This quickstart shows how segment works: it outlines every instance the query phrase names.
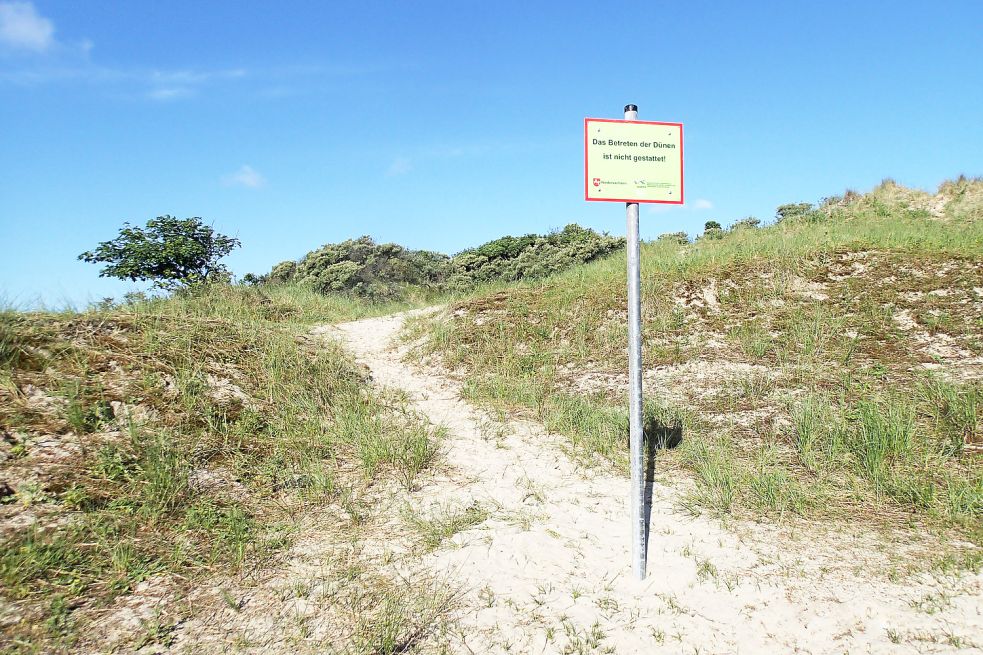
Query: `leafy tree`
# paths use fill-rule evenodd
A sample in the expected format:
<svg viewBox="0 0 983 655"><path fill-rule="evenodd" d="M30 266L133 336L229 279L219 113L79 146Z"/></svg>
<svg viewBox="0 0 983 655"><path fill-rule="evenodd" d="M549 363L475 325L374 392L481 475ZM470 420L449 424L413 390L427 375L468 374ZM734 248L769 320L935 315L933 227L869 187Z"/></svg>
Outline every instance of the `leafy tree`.
<svg viewBox="0 0 983 655"><path fill-rule="evenodd" d="M156 287L170 290L216 280L229 280L229 272L218 261L240 245L240 240L215 232L211 226L204 225L200 217L181 219L166 215L147 221L146 228L134 227L125 222L117 238L99 244L95 250L82 253L78 259L91 263L106 264L100 272L100 277L113 277L135 281L152 281Z"/></svg>
<svg viewBox="0 0 983 655"><path fill-rule="evenodd" d="M702 235L700 235L699 239L704 239L713 240L722 239L725 234L721 225L718 221L712 220L705 222L704 231Z"/></svg>
<svg viewBox="0 0 983 655"><path fill-rule="evenodd" d="M258 276L252 273L246 273L241 279L241 285L254 286L261 284L264 280L264 276Z"/></svg>

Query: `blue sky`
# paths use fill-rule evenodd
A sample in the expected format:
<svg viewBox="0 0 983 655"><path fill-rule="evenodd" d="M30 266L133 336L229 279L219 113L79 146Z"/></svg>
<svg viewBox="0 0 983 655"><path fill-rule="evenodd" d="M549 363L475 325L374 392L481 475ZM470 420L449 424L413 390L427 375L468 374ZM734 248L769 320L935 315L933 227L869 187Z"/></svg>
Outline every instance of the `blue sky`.
<svg viewBox="0 0 983 655"><path fill-rule="evenodd" d="M140 286L97 277L98 267L75 260L79 253L115 236L124 221L141 224L156 215L199 216L244 243L227 261L236 274L268 271L275 262L298 258L315 246L361 235L450 253L504 234L541 232L575 222L620 235L625 230L622 204L583 202L583 117L620 117L624 103L636 103L641 119L684 122L686 128L686 206L643 206L642 238L682 229L695 234L710 218L727 224L747 214L770 220L778 204L870 188L886 177L926 189L959 174L983 175L983 2L527 2L141 2L0 1L0 298L22 305L84 303Z"/></svg>

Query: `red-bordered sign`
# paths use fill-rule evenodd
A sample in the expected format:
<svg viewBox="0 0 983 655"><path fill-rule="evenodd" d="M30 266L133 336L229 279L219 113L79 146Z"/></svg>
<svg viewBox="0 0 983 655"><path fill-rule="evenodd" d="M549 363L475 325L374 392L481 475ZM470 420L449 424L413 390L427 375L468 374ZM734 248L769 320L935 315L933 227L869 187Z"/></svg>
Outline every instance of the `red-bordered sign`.
<svg viewBox="0 0 983 655"><path fill-rule="evenodd" d="M644 121L632 121L616 119L592 118L584 118L584 162L585 180L584 184L585 200L592 201L673 204L680 205L684 203L683 140L683 124L672 122ZM643 126L678 128L678 151L679 166L678 189L678 199L669 197L675 195L675 180L670 183L665 194L658 194L664 197L644 197L648 190L625 188L626 193L617 195L638 196L642 197L596 197L591 197L591 189L599 189L603 183L602 176L592 173L590 165L589 148L591 144L589 133L590 123L614 123Z"/></svg>

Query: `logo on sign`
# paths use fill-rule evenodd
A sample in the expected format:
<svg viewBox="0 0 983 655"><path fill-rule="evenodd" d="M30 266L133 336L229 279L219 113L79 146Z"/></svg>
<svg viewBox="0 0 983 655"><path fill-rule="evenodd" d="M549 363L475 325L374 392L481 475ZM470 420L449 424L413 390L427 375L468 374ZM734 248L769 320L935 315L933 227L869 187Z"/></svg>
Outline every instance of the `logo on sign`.
<svg viewBox="0 0 983 655"><path fill-rule="evenodd" d="M600 186L600 183L601 181L599 177L594 177L593 180L593 186L598 187Z"/></svg>

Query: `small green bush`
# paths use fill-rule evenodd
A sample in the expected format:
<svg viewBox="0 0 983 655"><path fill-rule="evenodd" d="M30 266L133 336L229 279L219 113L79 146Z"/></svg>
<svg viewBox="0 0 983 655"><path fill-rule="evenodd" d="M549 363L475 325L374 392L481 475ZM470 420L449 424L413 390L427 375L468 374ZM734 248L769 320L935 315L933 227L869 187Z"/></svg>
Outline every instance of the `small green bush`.
<svg viewBox="0 0 983 655"><path fill-rule="evenodd" d="M687 233L682 231L678 231L680 232L664 233L659 235L657 240L665 242L676 243L680 245L684 245L689 243L689 238Z"/></svg>
<svg viewBox="0 0 983 655"><path fill-rule="evenodd" d="M761 223L760 219L752 216L747 216L737 221L731 225L731 230L746 229L751 229L758 228Z"/></svg>
<svg viewBox="0 0 983 655"><path fill-rule="evenodd" d="M718 221L712 220L705 223L703 234L698 238L702 239L721 239L724 234L721 224Z"/></svg>
<svg viewBox="0 0 983 655"><path fill-rule="evenodd" d="M811 203L792 203L780 205L776 210L776 218L778 222L784 221L798 217L804 216L812 211L813 207Z"/></svg>

